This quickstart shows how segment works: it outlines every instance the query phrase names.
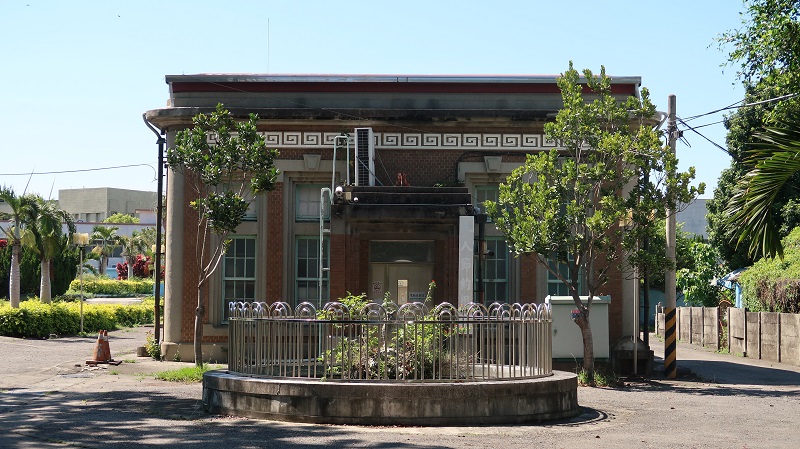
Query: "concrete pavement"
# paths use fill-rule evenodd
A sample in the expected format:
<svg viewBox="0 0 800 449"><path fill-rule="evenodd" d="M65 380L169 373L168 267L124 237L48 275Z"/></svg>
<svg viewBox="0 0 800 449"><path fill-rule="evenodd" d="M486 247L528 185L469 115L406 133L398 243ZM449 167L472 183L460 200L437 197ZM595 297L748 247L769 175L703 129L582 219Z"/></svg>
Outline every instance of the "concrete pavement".
<svg viewBox="0 0 800 449"><path fill-rule="evenodd" d="M582 415L571 420L519 426L419 427L374 427L295 424L206 415L202 410L200 386L156 381L151 374L188 364L176 362L159 362L135 356L135 347L143 344L148 327L109 333L113 358L128 361L120 365L86 369L81 362L91 354L96 338L74 338L47 340L23 340L0 338L0 420L0 448L121 448L173 446L194 448L215 447L238 448L321 448L360 447L462 448L601 447L800 447L800 427L796 424L800 401L800 368L719 354L681 344L678 349L679 365L697 373L669 381L658 374L649 380L627 382L620 388L578 388ZM663 352L663 343L653 340L656 355Z"/></svg>

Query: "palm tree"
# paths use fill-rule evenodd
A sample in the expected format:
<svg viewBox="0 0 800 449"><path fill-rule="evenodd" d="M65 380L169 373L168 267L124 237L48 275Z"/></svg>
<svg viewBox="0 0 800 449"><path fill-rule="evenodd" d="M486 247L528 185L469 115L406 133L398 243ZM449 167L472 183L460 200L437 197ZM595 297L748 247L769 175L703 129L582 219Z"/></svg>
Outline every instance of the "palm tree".
<svg viewBox="0 0 800 449"><path fill-rule="evenodd" d="M780 190L792 176L800 170L800 114L795 114L790 116L778 126L769 128L755 136L761 140L750 152L746 161L753 166L740 181L736 192L730 201L727 210L730 224L737 229L738 241L740 243L749 237L751 242L748 248L751 256L760 254L766 257L783 256L783 248L780 235L774 219L773 205Z"/></svg>
<svg viewBox="0 0 800 449"><path fill-rule="evenodd" d="M133 267L135 263L137 255L147 251L147 243L143 235L137 231L133 231L131 236L118 236L118 240L123 249L122 255L125 257L128 265L128 279L133 279Z"/></svg>
<svg viewBox="0 0 800 449"><path fill-rule="evenodd" d="M106 267L109 257L113 254L113 250L117 247L119 237L117 236L116 232L119 228L115 226L108 227L104 226L94 226L92 233L90 238L95 241L101 243L92 250L100 255L99 271L101 276L105 275Z"/></svg>
<svg viewBox="0 0 800 449"><path fill-rule="evenodd" d="M20 303L20 272L21 250L21 238L24 225L22 218L26 213L26 210L33 201L33 197L29 195L16 196L12 188L4 186L0 188L0 198L8 204L12 211L10 215L13 223L9 228L3 230L12 246L12 251L11 270L9 282L9 290L10 304L12 308L18 308Z"/></svg>
<svg viewBox="0 0 800 449"><path fill-rule="evenodd" d="M70 215L65 211L59 208L57 202L52 200L45 200L37 195L34 202L24 215L28 225L22 236L22 243L38 254L40 258L41 273L40 282L40 300L44 303L51 303L51 274L50 270L51 260L62 251L71 239L72 235L75 231L75 225ZM62 223L67 224L68 234L68 239L63 239Z"/></svg>

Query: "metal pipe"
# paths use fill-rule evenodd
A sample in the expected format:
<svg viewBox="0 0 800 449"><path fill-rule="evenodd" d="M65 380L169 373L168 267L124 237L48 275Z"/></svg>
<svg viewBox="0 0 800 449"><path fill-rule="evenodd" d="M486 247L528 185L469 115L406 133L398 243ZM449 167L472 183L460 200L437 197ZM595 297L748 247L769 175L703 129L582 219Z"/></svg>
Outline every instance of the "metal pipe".
<svg viewBox="0 0 800 449"><path fill-rule="evenodd" d="M332 205L332 190L326 187L322 187L320 193L320 198L319 217L320 221L319 236L319 257L318 262L319 266L318 275L318 300L319 298L318 306L322 306L323 284L324 271L329 271L329 267L324 267L324 235L326 232L330 235L330 229L325 229L324 224L324 197L326 192L328 195L329 201Z"/></svg>
<svg viewBox="0 0 800 449"><path fill-rule="evenodd" d="M162 230L163 190L162 185L164 158L164 147L166 140L163 136L163 131L160 133L146 118L143 112L142 117L147 127L157 136L158 154L157 183L156 245L154 275L155 280L154 291L154 338L156 343L160 343L161 339L160 327L160 309L161 293L160 284L161 280Z"/></svg>

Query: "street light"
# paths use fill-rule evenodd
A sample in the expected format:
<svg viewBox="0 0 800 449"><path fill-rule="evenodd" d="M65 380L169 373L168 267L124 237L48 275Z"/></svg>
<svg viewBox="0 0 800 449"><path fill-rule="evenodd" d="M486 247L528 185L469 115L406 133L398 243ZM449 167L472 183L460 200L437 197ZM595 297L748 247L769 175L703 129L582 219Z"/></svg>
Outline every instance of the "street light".
<svg viewBox="0 0 800 449"><path fill-rule="evenodd" d="M73 243L79 248L80 252L79 276L80 282L80 333L84 333L84 322L83 305L84 299L82 277L83 279L83 258L85 249L89 242L89 233L75 233L73 236Z"/></svg>

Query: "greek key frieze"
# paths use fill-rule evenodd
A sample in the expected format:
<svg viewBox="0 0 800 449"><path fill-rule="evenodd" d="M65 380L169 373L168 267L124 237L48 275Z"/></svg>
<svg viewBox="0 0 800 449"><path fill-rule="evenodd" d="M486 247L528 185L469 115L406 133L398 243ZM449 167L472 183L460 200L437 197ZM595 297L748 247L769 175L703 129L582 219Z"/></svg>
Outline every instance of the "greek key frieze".
<svg viewBox="0 0 800 449"><path fill-rule="evenodd" d="M402 132L381 133L375 132L374 137L375 149L436 149L451 150L455 149L474 150L524 150L550 148L554 147L555 143L544 138L543 134L460 133L436 133ZM270 131L261 133L268 145L280 148L329 148L333 146L335 139L342 133L289 131ZM350 135L350 145L354 146L354 136Z"/></svg>

